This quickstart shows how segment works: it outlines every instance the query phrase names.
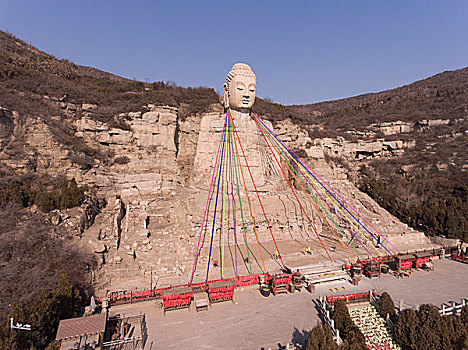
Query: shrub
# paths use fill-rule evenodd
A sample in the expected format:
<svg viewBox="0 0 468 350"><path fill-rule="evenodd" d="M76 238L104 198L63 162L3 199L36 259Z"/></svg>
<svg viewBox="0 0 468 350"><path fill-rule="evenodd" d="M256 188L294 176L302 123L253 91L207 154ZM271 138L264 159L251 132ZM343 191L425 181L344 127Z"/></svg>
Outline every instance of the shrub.
<svg viewBox="0 0 468 350"><path fill-rule="evenodd" d="M71 244L66 240L67 234L60 226L55 226L45 220L44 214L31 212L13 204L0 205L0 209L3 214L0 218L0 259L2 263L0 283L0 314L0 348L11 349L30 349L33 343L36 349L43 349L53 338L59 318L76 317L81 310L85 295L80 290L88 287L89 276L87 271L95 266L94 258L91 254ZM9 332L7 318L14 317L19 323L30 323L34 330L30 332ZM55 238L55 234L61 238Z"/></svg>
<svg viewBox="0 0 468 350"><path fill-rule="evenodd" d="M399 318L394 327L394 335L397 342L405 349L412 349L417 350L419 341L419 320L417 315L415 311L411 309L408 309L403 311Z"/></svg>
<svg viewBox="0 0 468 350"><path fill-rule="evenodd" d="M379 204L401 220L411 226L424 231L430 235L444 235L450 238L459 238L468 242L468 215L468 187L457 180L452 180L446 177L435 177L423 175L414 179L405 178L388 170L386 179L377 179L370 177L361 177L359 188L376 200ZM412 195L408 199L408 194Z"/></svg>
<svg viewBox="0 0 468 350"><path fill-rule="evenodd" d="M127 164L131 161L130 160L127 156L120 156L115 158L114 159L114 164L118 164L122 165Z"/></svg>
<svg viewBox="0 0 468 350"><path fill-rule="evenodd" d="M0 204L16 204L25 208L35 204L42 212L48 212L55 209L68 209L80 205L84 199L84 193L87 189L87 186L79 187L74 179L69 180L59 177L55 178L46 176L38 176L37 174L29 173L22 175L16 175L12 172L0 173Z"/></svg>
<svg viewBox="0 0 468 350"><path fill-rule="evenodd" d="M461 314L460 319L463 324L468 327L468 305L466 305L462 307Z"/></svg>
<svg viewBox="0 0 468 350"><path fill-rule="evenodd" d="M294 149L293 152L299 157L303 159L307 159L308 157L307 153L304 149L300 148L302 149Z"/></svg>
<svg viewBox="0 0 468 350"><path fill-rule="evenodd" d="M44 349L53 342L58 326L60 320L68 318L77 317L80 313L83 307L83 296L79 289L72 285L66 275L62 274L60 277L56 288L47 292L41 288L36 294L32 303L28 305L22 302L15 304L7 317L12 318L21 323L27 323L31 325L32 331L25 333L26 332L10 331L9 335L4 335L3 342L13 349L26 349L35 348Z"/></svg>
<svg viewBox="0 0 468 350"><path fill-rule="evenodd" d="M404 350L435 349L435 350L456 349L463 349L468 339L468 330L460 317L448 316L442 317L434 306L425 304L421 306L419 310L415 311L410 309L404 311L399 317L394 327L394 337Z"/></svg>

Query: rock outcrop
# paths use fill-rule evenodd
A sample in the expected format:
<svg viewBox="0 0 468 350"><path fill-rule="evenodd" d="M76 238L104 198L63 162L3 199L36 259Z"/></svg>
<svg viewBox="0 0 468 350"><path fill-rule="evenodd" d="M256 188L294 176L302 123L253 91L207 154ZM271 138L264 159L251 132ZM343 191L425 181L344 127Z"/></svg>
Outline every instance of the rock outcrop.
<svg viewBox="0 0 468 350"><path fill-rule="evenodd" d="M1 108L0 109L0 150L2 150L9 142L14 129L14 117L12 112L8 110Z"/></svg>
<svg viewBox="0 0 468 350"><path fill-rule="evenodd" d="M96 289L133 288L148 280L150 273L159 284L179 283L185 280L190 272L203 218L203 214L216 155L224 124L224 116L219 105L204 115L192 115L181 121L176 108L165 106L148 106L143 110L123 114L118 117L125 125L120 128L93 118L94 105L84 104L71 107L69 102L58 102L71 114L66 120L53 119L47 123L40 118L23 119L11 112L2 110L0 121L0 142L9 144L20 138L24 141L24 157L13 157L4 152L0 153L2 161L19 171L34 171L39 173L60 174L97 189L98 195L107 199L108 205L95 218L89 219L78 236L98 257L101 264L97 276ZM303 192L296 190L303 207L298 204L255 123L248 114L233 111L233 120L266 213L270 219L268 224L253 192L251 197L253 218L248 215L244 217L247 230L244 237L239 236L239 254L245 254L244 239L253 243L258 239L266 247L272 243L271 231L293 260L302 248L297 242L315 247L318 233L330 247L338 244ZM382 139L355 142L339 138L311 139L308 132L288 120L276 123L274 130L279 138L295 151L305 150L310 165L393 244L401 248L423 246L429 244L422 233L411 230L380 207L351 183L342 168L330 166L325 159L326 155L361 161L377 157L395 157L414 145L412 141ZM58 123L73 133L73 137L81 143L77 150L59 141L52 128ZM99 151L102 156L93 158L89 166L76 166L73 156L81 156L86 149ZM199 257L199 264L207 264L208 246L202 245ZM227 243L233 245L233 223L230 217L227 229ZM249 173L244 173L247 186L253 190ZM317 261L322 259L319 245L314 249ZM218 251L222 241L214 240L214 251ZM310 230L310 219L317 233ZM273 125L265 120L266 125L273 130ZM243 202L247 200L245 194L241 194ZM31 159L36 162L31 170ZM266 256L273 265L272 256ZM241 214L237 207L237 218ZM272 246L270 254L277 248Z"/></svg>
<svg viewBox="0 0 468 350"><path fill-rule="evenodd" d="M126 119L129 126L129 130L113 128L84 116L75 122L76 135L83 138L89 146L93 146L97 144L103 149L114 154L113 163L108 166L98 165L86 172L75 170L66 174L80 181L95 186L104 194L113 192L120 194L123 198L137 196L155 195L172 190L178 181L180 171L176 159L177 147L176 143L178 123L177 109L170 107L153 107L147 113L133 112L120 116Z"/></svg>

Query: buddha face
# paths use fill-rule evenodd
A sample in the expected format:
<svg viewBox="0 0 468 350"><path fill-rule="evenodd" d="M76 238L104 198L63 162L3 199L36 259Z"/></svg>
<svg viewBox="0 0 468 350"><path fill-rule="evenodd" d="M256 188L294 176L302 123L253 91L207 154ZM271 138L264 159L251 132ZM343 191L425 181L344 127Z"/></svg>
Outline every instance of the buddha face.
<svg viewBox="0 0 468 350"><path fill-rule="evenodd" d="M237 110L243 110L250 109L253 105L255 100L256 86L256 79L252 76L236 75L232 80L229 87L229 104L232 109Z"/></svg>
<svg viewBox="0 0 468 350"><path fill-rule="evenodd" d="M224 106L236 110L247 110L251 109L255 101L256 85L256 77L251 68L251 67L244 63L236 63L231 69L228 74L225 82L223 86L224 96Z"/></svg>

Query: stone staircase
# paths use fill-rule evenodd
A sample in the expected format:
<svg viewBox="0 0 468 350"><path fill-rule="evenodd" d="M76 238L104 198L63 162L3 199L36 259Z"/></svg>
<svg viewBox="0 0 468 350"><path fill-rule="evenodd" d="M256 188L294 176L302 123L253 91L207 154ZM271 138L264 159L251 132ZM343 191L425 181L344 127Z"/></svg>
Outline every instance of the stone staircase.
<svg viewBox="0 0 468 350"><path fill-rule="evenodd" d="M334 262L336 263L319 264L296 267L291 270L295 271L297 269L303 274L309 284L317 284L330 283L340 281L347 281L349 278L348 274L342 269L343 262Z"/></svg>
<svg viewBox="0 0 468 350"><path fill-rule="evenodd" d="M383 319L382 319L373 305L369 305L364 307L349 308L349 313L353 321L361 331L365 338L367 347L370 349L381 350L401 350L401 347L394 341L390 330Z"/></svg>

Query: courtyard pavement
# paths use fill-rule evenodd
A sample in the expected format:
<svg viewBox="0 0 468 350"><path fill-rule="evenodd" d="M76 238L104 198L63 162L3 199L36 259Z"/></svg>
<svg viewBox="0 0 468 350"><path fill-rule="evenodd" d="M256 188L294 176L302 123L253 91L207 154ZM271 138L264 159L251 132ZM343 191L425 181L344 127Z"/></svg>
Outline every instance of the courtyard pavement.
<svg viewBox="0 0 468 350"><path fill-rule="evenodd" d="M443 302L458 301L462 298L468 298L468 265L448 260L434 260L435 271L414 271L410 277L398 278L390 274L370 280L365 277L358 287L346 282L318 286L315 293L311 294L305 290L293 294L263 297L256 287L237 288L234 297L234 303L226 302L212 305L208 311L197 312L193 306L190 310L186 309L166 312L165 316L162 309L157 308L154 301L144 302L126 305L114 306L109 311L113 314L131 314L146 313L148 336L145 349L278 349L288 343L305 341L308 332L319 320L316 308L316 300L319 295L330 295L345 294L373 289L379 292L388 291L397 305L402 298L405 304L412 306L429 302L439 307Z"/></svg>

